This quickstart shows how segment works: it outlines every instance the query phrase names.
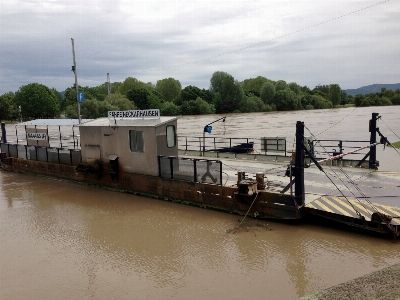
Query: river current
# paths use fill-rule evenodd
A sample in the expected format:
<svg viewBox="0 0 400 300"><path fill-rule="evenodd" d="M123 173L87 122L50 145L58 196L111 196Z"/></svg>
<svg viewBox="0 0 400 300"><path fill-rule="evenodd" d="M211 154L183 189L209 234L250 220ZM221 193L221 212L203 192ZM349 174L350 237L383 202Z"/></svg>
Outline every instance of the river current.
<svg viewBox="0 0 400 300"><path fill-rule="evenodd" d="M250 219L234 234L230 232L242 218L237 216L163 201L94 188L69 182L0 171L0 299L244 299L294 299L400 262L399 242L394 243L386 237L351 229L317 219L294 222L261 221ZM286 136L288 141L293 140L296 121L304 121L308 129L319 138L369 140L368 123L372 112L378 112L382 117L378 124L381 132L392 142L400 140L400 106L312 111L284 112L227 115L226 121L213 124L213 134L234 137ZM184 116L178 120L178 134L183 135L202 136L203 126L223 116L209 115L205 116ZM381 164L380 171L400 171L400 155L392 149L379 150L377 156Z"/></svg>

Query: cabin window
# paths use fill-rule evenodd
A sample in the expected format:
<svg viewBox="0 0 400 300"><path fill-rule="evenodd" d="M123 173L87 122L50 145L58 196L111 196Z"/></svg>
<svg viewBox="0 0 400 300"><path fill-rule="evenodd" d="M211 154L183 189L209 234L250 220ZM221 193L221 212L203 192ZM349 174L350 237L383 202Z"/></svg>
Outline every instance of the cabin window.
<svg viewBox="0 0 400 300"><path fill-rule="evenodd" d="M144 148L143 131L131 130L129 131L130 147L131 152L144 152Z"/></svg>
<svg viewBox="0 0 400 300"><path fill-rule="evenodd" d="M166 128L167 148L171 148L176 146L176 137L175 126L173 125L168 125Z"/></svg>

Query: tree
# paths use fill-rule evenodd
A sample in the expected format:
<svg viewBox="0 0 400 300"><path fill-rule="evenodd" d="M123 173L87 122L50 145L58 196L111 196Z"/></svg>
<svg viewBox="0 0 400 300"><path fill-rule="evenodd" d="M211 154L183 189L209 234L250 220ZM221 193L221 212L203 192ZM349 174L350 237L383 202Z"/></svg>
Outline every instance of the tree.
<svg viewBox="0 0 400 300"><path fill-rule="evenodd" d="M263 84L261 91L260 96L263 102L268 105L273 104L273 100L275 93L275 88L274 84L270 82L267 82Z"/></svg>
<svg viewBox="0 0 400 300"><path fill-rule="evenodd" d="M138 80L138 79L130 77L127 77L124 81L124 82L120 84L118 88L118 92L122 94L122 95L126 95L128 92L129 91L133 89L138 89L143 88L150 89L152 88L151 83L147 83L147 84Z"/></svg>
<svg viewBox="0 0 400 300"><path fill-rule="evenodd" d="M10 93L4 94L0 96L0 120L12 120L14 117L14 111L15 109L13 103L14 94L11 91Z"/></svg>
<svg viewBox="0 0 400 300"><path fill-rule="evenodd" d="M178 106L171 102L166 102L161 106L160 111L161 115L168 116L173 116L180 115L180 110Z"/></svg>
<svg viewBox="0 0 400 300"><path fill-rule="evenodd" d="M155 88L157 92L158 92L163 96L164 100L169 102L179 95L182 89L181 83L173 78L169 77L171 78L161 79L163 80L158 80Z"/></svg>
<svg viewBox="0 0 400 300"><path fill-rule="evenodd" d="M261 90L264 84L271 81L266 78L262 76L259 76L255 78L246 79L243 81L241 85L243 89L246 94L251 93L254 95L259 97L261 92Z"/></svg>
<svg viewBox="0 0 400 300"><path fill-rule="evenodd" d="M294 82L290 83L289 82L288 86L290 90L292 90L297 96L301 91L301 86Z"/></svg>
<svg viewBox="0 0 400 300"><path fill-rule="evenodd" d="M244 92L239 82L234 80L233 76L226 76L222 82L221 91L220 96L221 94L221 101L217 104L215 104L216 109L217 113L229 113L234 112L240 109L238 104L243 100L244 96Z"/></svg>
<svg viewBox="0 0 400 300"><path fill-rule="evenodd" d="M110 103L112 106L114 111L115 110L121 110L119 111L126 110L132 110L136 109L135 104L123 95L119 93L111 93L110 96L110 100L106 95L104 101L106 101Z"/></svg>
<svg viewBox="0 0 400 300"><path fill-rule="evenodd" d="M329 101L320 95L312 95L311 98L310 102L314 109L324 109L331 108L333 107L332 102Z"/></svg>
<svg viewBox="0 0 400 300"><path fill-rule="evenodd" d="M149 109L149 103L148 96L150 96L150 92L146 89L142 88L136 89L138 88L134 88L127 92L126 96L129 100L133 102L138 109Z"/></svg>
<svg viewBox="0 0 400 300"><path fill-rule="evenodd" d="M36 83L33 83L23 86L16 92L14 100L16 104L21 106L22 119L37 118L53 118L59 115L59 104L58 99L54 92L50 89L42 84Z"/></svg>
<svg viewBox="0 0 400 300"><path fill-rule="evenodd" d="M288 87L286 81L282 80L278 80L275 84L275 92L277 92L281 90L285 90Z"/></svg>
<svg viewBox="0 0 400 300"><path fill-rule="evenodd" d="M232 78L234 81L233 76L225 72L219 71L215 71L217 72L214 72L210 80L210 89L209 89L212 94L218 93L222 94L222 83L225 78Z"/></svg>
<svg viewBox="0 0 400 300"><path fill-rule="evenodd" d="M299 99L297 99L295 94L294 93L294 92L289 89L284 89L286 90L278 90L275 94L274 99L274 103L276 107L276 109L280 111L291 110L295 110L300 108L301 106Z"/></svg>
<svg viewBox="0 0 400 300"><path fill-rule="evenodd" d="M339 105L341 102L341 89L339 85L337 84L331 84L329 88L328 99L332 104L334 106Z"/></svg>
<svg viewBox="0 0 400 300"><path fill-rule="evenodd" d="M356 107L361 106L361 102L365 99L364 95L360 94L357 94L354 98L354 103Z"/></svg>

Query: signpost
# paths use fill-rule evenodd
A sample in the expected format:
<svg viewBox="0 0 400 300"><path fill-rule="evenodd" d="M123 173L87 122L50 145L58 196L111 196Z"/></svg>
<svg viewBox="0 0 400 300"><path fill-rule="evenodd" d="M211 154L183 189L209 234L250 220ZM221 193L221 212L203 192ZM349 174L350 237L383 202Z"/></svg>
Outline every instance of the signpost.
<svg viewBox="0 0 400 300"><path fill-rule="evenodd" d="M78 102L81 103L85 101L85 97L84 92L79 92L78 95Z"/></svg>

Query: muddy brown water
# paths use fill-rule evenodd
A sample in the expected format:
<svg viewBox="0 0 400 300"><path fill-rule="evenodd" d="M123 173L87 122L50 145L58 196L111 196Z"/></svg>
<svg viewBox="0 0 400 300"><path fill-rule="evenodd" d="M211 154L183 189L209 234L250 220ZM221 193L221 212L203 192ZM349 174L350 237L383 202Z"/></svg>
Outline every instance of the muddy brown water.
<svg viewBox="0 0 400 300"><path fill-rule="evenodd" d="M147 198L89 187L68 182L0 171L0 299L244 299L294 299L400 262L400 242L394 243L388 238L335 225L320 219L314 219L293 223L247 219L243 227L234 234L230 233L242 218L238 216ZM288 131L285 127L299 120L307 120L317 133L338 121L350 113L351 109L333 111L293 113L228 115L225 127L214 125L214 132L224 130L239 136L251 131L253 136L285 135ZM372 111L380 112L386 124L396 133L386 134L394 140L400 135L399 108L357 109L341 122L342 129L329 130L334 135L345 132L350 139L361 134L357 124L363 121L365 127ZM180 134L198 134L206 124L215 120L215 116L182 117L178 123ZM398 154L387 151L383 152L389 160L387 171L398 171L400 163ZM381 132L386 126L380 122ZM369 139L367 131L362 138ZM271 122L276 128L273 132Z"/></svg>

